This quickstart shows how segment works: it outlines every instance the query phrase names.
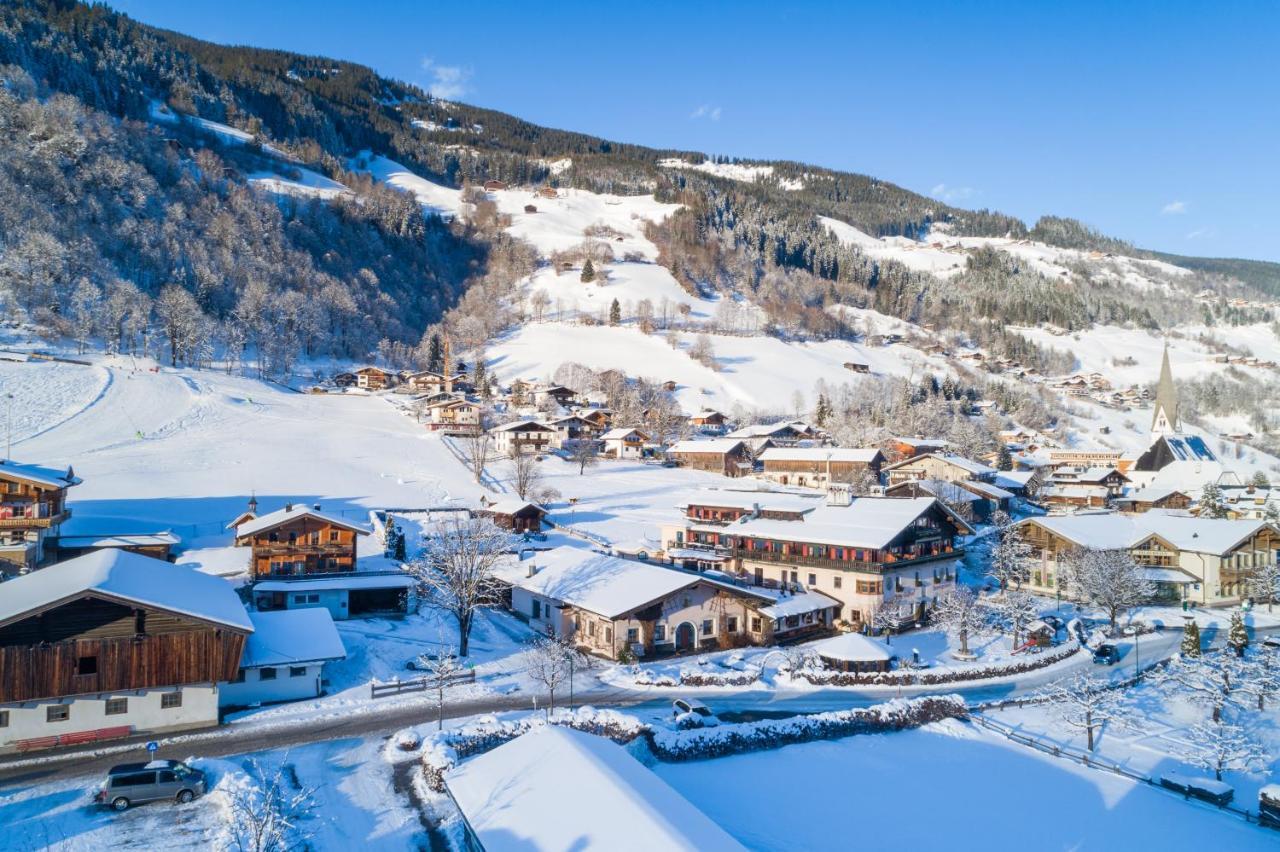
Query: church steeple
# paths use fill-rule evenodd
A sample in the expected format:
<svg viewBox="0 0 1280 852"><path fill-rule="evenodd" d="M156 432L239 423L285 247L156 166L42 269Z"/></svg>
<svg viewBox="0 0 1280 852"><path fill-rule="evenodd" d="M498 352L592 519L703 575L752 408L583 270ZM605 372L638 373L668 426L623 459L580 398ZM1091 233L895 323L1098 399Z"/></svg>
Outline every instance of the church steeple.
<svg viewBox="0 0 1280 852"><path fill-rule="evenodd" d="M1167 342L1164 349L1161 371L1156 393L1151 431L1154 436L1180 433L1177 393L1173 379L1169 359Z"/></svg>

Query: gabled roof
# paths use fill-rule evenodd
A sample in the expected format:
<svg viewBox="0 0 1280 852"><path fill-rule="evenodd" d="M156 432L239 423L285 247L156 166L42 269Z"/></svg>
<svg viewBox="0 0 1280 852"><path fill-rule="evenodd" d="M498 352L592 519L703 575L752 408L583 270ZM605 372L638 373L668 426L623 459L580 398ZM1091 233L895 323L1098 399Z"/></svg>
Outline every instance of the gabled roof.
<svg viewBox="0 0 1280 852"><path fill-rule="evenodd" d="M245 668L290 665L309 662L324 662L346 658L346 651L328 609L320 606L300 609L250 613L250 617L254 630L247 641L240 665Z"/></svg>
<svg viewBox="0 0 1280 852"><path fill-rule="evenodd" d="M747 438L768 437L789 430L802 434L809 433L813 431L807 424L799 421L790 421L786 422L778 422L767 424L753 424L741 427L731 432L729 436L736 438Z"/></svg>
<svg viewBox="0 0 1280 852"><path fill-rule="evenodd" d="M76 599L86 594L187 616L247 633L253 631L253 625L235 590L226 581L211 575L149 557L117 549L105 549L50 566L5 582L0 590L0 626L22 619L31 613Z"/></svg>
<svg viewBox="0 0 1280 852"><path fill-rule="evenodd" d="M775 621L788 617L820 612L833 607L838 608L842 606L840 602L820 592L812 591L778 598L774 603L758 609L761 614Z"/></svg>
<svg viewBox="0 0 1280 852"><path fill-rule="evenodd" d="M483 848L489 852L562 852L566 850L700 850L704 852L727 852L744 848L658 776L620 746L604 738L563 727L550 725L535 729L488 752L462 762L445 776L449 791Z"/></svg>
<svg viewBox="0 0 1280 852"><path fill-rule="evenodd" d="M893 659L894 655L891 649L883 643L858 633L847 632L822 641L812 646L812 650L821 657L847 662L886 662Z"/></svg>
<svg viewBox="0 0 1280 852"><path fill-rule="evenodd" d="M304 504L295 504L290 507L283 508L242 523L236 527L235 534L237 538L253 535L301 518L308 517L318 521L351 530L360 535L367 535L368 531L360 526L333 515L324 513Z"/></svg>
<svg viewBox="0 0 1280 852"><path fill-rule="evenodd" d="M764 538L782 541L794 541L842 547L877 549L885 547L922 515L936 505L947 512L962 529L968 529L968 525L956 517L933 497L902 498L886 497L858 497L848 506L821 506L806 515L803 521L753 519L727 526L693 525L694 530L739 536Z"/></svg>
<svg viewBox="0 0 1280 852"><path fill-rule="evenodd" d="M514 515L530 507L538 510L544 514L547 510L538 504L529 501L525 501L517 499L507 499L489 505L485 510L496 514L509 515Z"/></svg>
<svg viewBox="0 0 1280 852"><path fill-rule="evenodd" d="M639 429L624 427L616 427L609 430L600 436L602 441L621 440L634 433L640 436L642 440L648 440L648 435Z"/></svg>
<svg viewBox="0 0 1280 852"><path fill-rule="evenodd" d="M49 467L39 465L18 463L11 460L0 460L0 479L17 479L46 487L59 489L81 484L82 480L74 475L73 469L69 466L65 469Z"/></svg>
<svg viewBox="0 0 1280 852"><path fill-rule="evenodd" d="M761 510L772 511L802 513L809 512L823 505L822 498L816 495L768 491L760 491L729 489L702 489L676 507L685 510L692 506L703 506L752 510L758 506Z"/></svg>
<svg viewBox="0 0 1280 852"><path fill-rule="evenodd" d="M372 365L367 365L355 369L352 373L356 374L376 372L389 376L392 375L391 371Z"/></svg>
<svg viewBox="0 0 1280 852"><path fill-rule="evenodd" d="M964 470L974 475L984 475L997 473L996 469L987 465L956 454L932 453L923 453L887 466L884 470L891 470L899 468L931 458L947 463Z"/></svg>
<svg viewBox="0 0 1280 852"><path fill-rule="evenodd" d="M741 439L731 437L708 440L680 440L668 448L668 453L694 453L725 454L732 452L744 444Z"/></svg>
<svg viewBox="0 0 1280 852"><path fill-rule="evenodd" d="M761 453L759 459L766 463L773 461L805 461L824 462L828 460L837 463L859 463L870 464L878 457L883 458L883 453L877 448L804 447L790 448L770 447Z"/></svg>
<svg viewBox="0 0 1280 852"><path fill-rule="evenodd" d="M1139 515L1103 514L1036 517L1024 520L1019 525L1036 524L1081 547L1100 549L1130 549L1155 535L1179 550L1217 555L1224 555L1265 527L1277 529L1264 520L1236 520L1190 517L1153 510Z"/></svg>
<svg viewBox="0 0 1280 852"><path fill-rule="evenodd" d="M556 432L555 428L539 421L533 420L520 420L494 427L489 431L494 432L527 431L537 431Z"/></svg>

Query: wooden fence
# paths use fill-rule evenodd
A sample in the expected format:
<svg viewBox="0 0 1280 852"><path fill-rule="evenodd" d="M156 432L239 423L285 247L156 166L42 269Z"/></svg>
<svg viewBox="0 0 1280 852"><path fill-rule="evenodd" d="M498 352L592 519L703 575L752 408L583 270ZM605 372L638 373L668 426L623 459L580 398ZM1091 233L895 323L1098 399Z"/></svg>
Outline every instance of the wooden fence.
<svg viewBox="0 0 1280 852"><path fill-rule="evenodd" d="M371 698L375 699L392 695L416 692L423 692L436 688L437 684L425 677L402 681L398 679L387 682L370 681ZM450 677L445 686L451 686L461 683L474 683L476 679L475 670L471 669Z"/></svg>

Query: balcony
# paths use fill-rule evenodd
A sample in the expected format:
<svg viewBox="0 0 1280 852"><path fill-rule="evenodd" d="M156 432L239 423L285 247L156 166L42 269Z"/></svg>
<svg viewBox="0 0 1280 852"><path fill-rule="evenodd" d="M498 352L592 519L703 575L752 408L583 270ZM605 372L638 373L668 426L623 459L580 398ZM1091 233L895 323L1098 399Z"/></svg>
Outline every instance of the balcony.
<svg viewBox="0 0 1280 852"><path fill-rule="evenodd" d="M71 510L66 508L59 512L52 512L49 503L8 503L0 505L0 529L32 529L49 528L63 522L71 516Z"/></svg>
<svg viewBox="0 0 1280 852"><path fill-rule="evenodd" d="M336 557L354 557L354 548L353 544L331 543L312 544L300 542L270 542L251 546L255 555L267 556L285 554L308 555Z"/></svg>
<svg viewBox="0 0 1280 852"><path fill-rule="evenodd" d="M887 553L885 560L869 562L842 560L773 551L750 550L741 548L730 548L727 552L733 557L752 562L766 562L776 564L878 573L903 567L918 565L945 559L954 559L964 555L964 548L940 547L913 554L896 555Z"/></svg>

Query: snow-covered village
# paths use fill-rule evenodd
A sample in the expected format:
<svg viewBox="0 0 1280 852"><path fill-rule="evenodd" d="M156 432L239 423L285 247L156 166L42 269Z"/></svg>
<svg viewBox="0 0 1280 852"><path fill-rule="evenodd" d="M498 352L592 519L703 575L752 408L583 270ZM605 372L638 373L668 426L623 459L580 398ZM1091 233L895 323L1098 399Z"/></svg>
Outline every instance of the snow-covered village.
<svg viewBox="0 0 1280 852"><path fill-rule="evenodd" d="M621 44L570 51L586 11L516 7L406 9L402 4L183 3L11 0L0 12L0 849L425 850L811 850L868 846L958 850L1275 849L1280 842L1280 262L1258 185L1215 171L1274 154L1245 145L1230 160L1135 163L1152 130L1139 115L1111 117L1116 145L1061 181L1023 154L1003 153L1015 190L988 175L984 190L917 177L921 160L986 162L951 136L987 134L934 101L946 86L987 87L958 46L921 60L926 86L845 106L849 90L890 86L884 68L839 71L815 58L863 20L831 8L786 14L762 5L746 29L710 7L681 10L696 31L734 33L702 59L738 68L742 51L795 57L795 69L740 69L763 88L744 99L721 93L670 41L672 19L622 9L590 12L656 51L645 91L627 81ZM858 9L888 48L965 33L1022 64L1046 76L1066 32L1080 50L1114 52L1083 11L1014 14ZM1160 22L1171 48L1212 37L1246 58L1268 26L1227 6ZM1051 112L1013 78L1005 108L1035 131L1105 109L1072 72ZM763 96L776 72L812 122L799 136L857 136L848 115L890 137L855 150L800 141ZM1240 64L1193 67L1222 90L1277 75ZM1247 225L1205 220L1216 193L1255 207ZM1200 170L1213 177L1169 201L1166 174ZM1275 121L1257 113L1225 129L1274 139ZM1107 10L1116 33L1151 24L1134 10ZM1147 223L1113 194L1156 199ZM945 135L921 130L931 107L952 116ZM1206 113L1196 89L1167 114Z"/></svg>

